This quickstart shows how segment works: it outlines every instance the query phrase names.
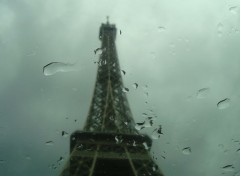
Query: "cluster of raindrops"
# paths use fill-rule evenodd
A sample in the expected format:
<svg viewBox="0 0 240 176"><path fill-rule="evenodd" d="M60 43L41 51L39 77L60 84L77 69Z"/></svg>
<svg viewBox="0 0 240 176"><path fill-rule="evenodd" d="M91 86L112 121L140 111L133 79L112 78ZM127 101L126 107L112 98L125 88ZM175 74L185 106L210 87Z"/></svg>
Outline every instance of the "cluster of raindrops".
<svg viewBox="0 0 240 176"><path fill-rule="evenodd" d="M75 68L75 64L70 64L59 62L52 62L48 64L43 67L43 73L46 77L47 76L53 75L59 72L68 72L77 71L76 66Z"/></svg>
<svg viewBox="0 0 240 176"><path fill-rule="evenodd" d="M137 130L141 130L145 128L148 128L153 126L153 122L155 119L156 118L150 116L148 117L142 122L136 123L135 127Z"/></svg>
<svg viewBox="0 0 240 176"><path fill-rule="evenodd" d="M210 93L210 89L209 87L206 87L199 89L196 94L196 98L199 99L203 99L208 97ZM231 103L231 99L229 98L224 98L217 102L217 108L220 110L225 109L229 107ZM194 96L189 96L188 95L187 100L189 100Z"/></svg>

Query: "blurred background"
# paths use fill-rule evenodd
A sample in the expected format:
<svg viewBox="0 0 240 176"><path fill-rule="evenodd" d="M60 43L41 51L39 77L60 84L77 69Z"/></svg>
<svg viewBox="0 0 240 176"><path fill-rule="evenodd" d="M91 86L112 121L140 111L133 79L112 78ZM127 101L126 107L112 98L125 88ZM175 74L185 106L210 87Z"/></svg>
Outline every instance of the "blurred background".
<svg viewBox="0 0 240 176"><path fill-rule="evenodd" d="M116 44L125 87L129 89L127 93L128 99L136 123L141 122L149 116L156 117L152 127L142 129L141 132L152 136L153 131L161 125L163 134L159 139L153 139L152 155L166 176L218 176L222 174L229 176L240 176L240 91L240 2L236 0L186 0L182 1L176 0L131 0L48 0L0 0L0 175L11 176L23 175L28 176L58 176L68 158L69 152L69 135L74 131L83 127L87 116L94 87L96 77L98 54L93 51L101 45L98 37L100 24L106 22L106 16L109 16L110 23L114 23L118 29Z"/></svg>

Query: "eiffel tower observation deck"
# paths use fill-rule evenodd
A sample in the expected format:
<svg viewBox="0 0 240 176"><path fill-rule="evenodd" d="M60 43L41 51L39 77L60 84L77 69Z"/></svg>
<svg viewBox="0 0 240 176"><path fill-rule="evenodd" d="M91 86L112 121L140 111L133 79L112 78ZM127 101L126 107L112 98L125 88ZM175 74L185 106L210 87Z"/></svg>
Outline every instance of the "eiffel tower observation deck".
<svg viewBox="0 0 240 176"><path fill-rule="evenodd" d="M136 130L134 121L128 102L123 84L115 43L117 30L114 24L110 24L107 19L107 23L101 25L99 34L99 38L102 44L100 48L96 49L95 52L101 52L99 59L97 75L94 91L89 111L83 131L75 131L70 138L70 157L66 165L61 174L61 176L163 176L159 168L153 160L149 152L153 141L146 135L141 134Z"/></svg>

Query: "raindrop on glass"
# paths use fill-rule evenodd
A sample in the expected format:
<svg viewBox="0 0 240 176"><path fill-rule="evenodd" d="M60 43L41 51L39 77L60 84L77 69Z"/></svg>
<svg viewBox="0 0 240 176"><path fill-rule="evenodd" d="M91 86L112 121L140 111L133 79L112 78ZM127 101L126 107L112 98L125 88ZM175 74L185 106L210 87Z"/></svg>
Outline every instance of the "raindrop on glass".
<svg viewBox="0 0 240 176"><path fill-rule="evenodd" d="M136 123L135 127L137 130L141 130L146 127L143 125L145 124L145 120L144 122Z"/></svg>
<svg viewBox="0 0 240 176"><path fill-rule="evenodd" d="M146 150L150 149L149 148L149 147L145 141L143 144L143 145Z"/></svg>
<svg viewBox="0 0 240 176"><path fill-rule="evenodd" d="M158 139L161 137L159 136L163 134L162 131L162 127L160 124L159 127L153 130L152 135L151 134L152 139Z"/></svg>
<svg viewBox="0 0 240 176"><path fill-rule="evenodd" d="M31 160L31 157L29 156L24 157L27 159L25 160Z"/></svg>
<svg viewBox="0 0 240 176"><path fill-rule="evenodd" d="M217 103L217 105L218 109L225 109L229 107L230 105L230 99L228 98L226 98L222 100Z"/></svg>
<svg viewBox="0 0 240 176"><path fill-rule="evenodd" d="M125 88L122 89L122 90L124 93L129 92L129 89L125 87Z"/></svg>
<svg viewBox="0 0 240 176"><path fill-rule="evenodd" d="M61 155L59 159L57 162L58 163L64 160L64 159Z"/></svg>
<svg viewBox="0 0 240 176"><path fill-rule="evenodd" d="M186 147L182 149L182 153L186 155L192 154L191 153L191 148L190 147Z"/></svg>
<svg viewBox="0 0 240 176"><path fill-rule="evenodd" d="M61 133L63 137L67 137L68 135L69 134L65 131L61 131L63 132Z"/></svg>
<svg viewBox="0 0 240 176"><path fill-rule="evenodd" d="M55 143L52 141L48 141L44 143L47 145L53 145Z"/></svg>
<svg viewBox="0 0 240 176"><path fill-rule="evenodd" d="M5 162L5 160L0 160L0 164L4 164Z"/></svg>
<svg viewBox="0 0 240 176"><path fill-rule="evenodd" d="M106 48L98 48L94 50L95 56L97 54L101 55L105 50L106 52Z"/></svg>
<svg viewBox="0 0 240 176"><path fill-rule="evenodd" d="M237 172L232 176L240 176L240 171L239 171Z"/></svg>
<svg viewBox="0 0 240 176"><path fill-rule="evenodd" d="M229 8L229 11L234 14L237 14L238 8L237 6L233 6Z"/></svg>
<svg viewBox="0 0 240 176"><path fill-rule="evenodd" d="M210 91L210 88L203 88L199 90L198 89L197 96L198 99L205 98L209 95Z"/></svg>
<svg viewBox="0 0 240 176"><path fill-rule="evenodd" d="M223 33L223 24L221 23L220 22L217 26L217 28L218 36L221 37Z"/></svg>
<svg viewBox="0 0 240 176"><path fill-rule="evenodd" d="M167 29L165 27L161 26L158 27L158 32L163 32Z"/></svg>
<svg viewBox="0 0 240 176"><path fill-rule="evenodd" d="M122 70L121 70L124 76L126 73L126 71Z"/></svg>
<svg viewBox="0 0 240 176"><path fill-rule="evenodd" d="M136 83L133 84L134 89L137 89L138 88L138 84Z"/></svg>
<svg viewBox="0 0 240 176"><path fill-rule="evenodd" d="M239 154L240 154L240 148L235 151Z"/></svg>
<svg viewBox="0 0 240 176"><path fill-rule="evenodd" d="M223 171L232 172L234 171L234 166L232 165L227 165L222 167Z"/></svg>
<svg viewBox="0 0 240 176"><path fill-rule="evenodd" d="M53 75L59 72L65 72L78 71L76 70L78 69L74 68L74 64L69 64L58 62L52 62L48 64L43 67L43 72L45 76L48 76Z"/></svg>
<svg viewBox="0 0 240 176"><path fill-rule="evenodd" d="M123 139L122 140L122 136L115 136L116 145L117 144L118 144L122 143Z"/></svg>

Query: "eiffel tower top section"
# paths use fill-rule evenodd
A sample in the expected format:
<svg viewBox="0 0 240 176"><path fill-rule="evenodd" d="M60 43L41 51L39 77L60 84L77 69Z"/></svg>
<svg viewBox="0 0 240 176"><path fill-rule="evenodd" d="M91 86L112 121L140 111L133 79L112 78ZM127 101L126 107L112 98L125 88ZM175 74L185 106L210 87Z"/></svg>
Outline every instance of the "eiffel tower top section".
<svg viewBox="0 0 240 176"><path fill-rule="evenodd" d="M95 49L95 54L99 52L101 53L99 57L97 76L93 95L91 103L90 108L84 129L85 131L113 133L132 134L138 134L137 130L135 129L135 125L126 95L127 88L124 87L121 75L121 72L117 55L117 52L115 43L117 30L114 24L110 24L107 19L107 23L101 25L99 34L99 38L101 41L101 48Z"/></svg>

